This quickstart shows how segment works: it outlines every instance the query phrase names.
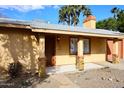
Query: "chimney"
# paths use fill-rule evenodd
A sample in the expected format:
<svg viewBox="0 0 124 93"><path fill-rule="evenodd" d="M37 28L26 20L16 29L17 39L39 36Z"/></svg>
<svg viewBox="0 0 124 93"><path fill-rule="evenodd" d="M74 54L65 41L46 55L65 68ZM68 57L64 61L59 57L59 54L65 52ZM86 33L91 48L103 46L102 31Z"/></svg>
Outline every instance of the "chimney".
<svg viewBox="0 0 124 93"><path fill-rule="evenodd" d="M96 17L92 15L90 15L84 20L83 25L85 28L95 29L96 27Z"/></svg>

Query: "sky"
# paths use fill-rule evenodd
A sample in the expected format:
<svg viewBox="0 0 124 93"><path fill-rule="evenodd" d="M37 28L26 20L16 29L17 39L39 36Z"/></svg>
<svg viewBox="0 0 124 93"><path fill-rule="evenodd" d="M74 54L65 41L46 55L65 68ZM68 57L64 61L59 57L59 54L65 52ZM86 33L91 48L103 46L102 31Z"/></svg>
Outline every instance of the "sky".
<svg viewBox="0 0 124 93"><path fill-rule="evenodd" d="M58 12L61 6L57 5L48 5L50 6L46 5L13 5L15 6L11 5L0 5L0 14L4 16L8 16L7 17L19 20L44 20L49 22L50 23L54 24L58 24L58 20L59 20L58 16ZM117 7L121 9L124 9L124 6L123 5L119 6L120 5L116 6L118 5L88 5L88 6L91 10L93 15L96 16L97 21L102 20L106 18L111 17L114 15L110 12L112 8ZM81 14L80 19L79 27L80 25L81 27L84 18Z"/></svg>

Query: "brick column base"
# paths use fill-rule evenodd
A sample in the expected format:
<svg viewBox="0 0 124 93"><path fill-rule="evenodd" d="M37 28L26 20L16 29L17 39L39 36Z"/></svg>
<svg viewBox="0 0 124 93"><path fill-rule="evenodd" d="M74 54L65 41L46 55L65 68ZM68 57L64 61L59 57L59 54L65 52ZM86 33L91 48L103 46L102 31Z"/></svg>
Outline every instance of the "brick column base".
<svg viewBox="0 0 124 93"><path fill-rule="evenodd" d="M44 57L40 58L39 56L38 61L38 76L41 77L45 77L46 75L46 58Z"/></svg>
<svg viewBox="0 0 124 93"><path fill-rule="evenodd" d="M120 61L118 55L114 54L112 55L113 59L113 62L112 63L116 64L120 63Z"/></svg>
<svg viewBox="0 0 124 93"><path fill-rule="evenodd" d="M76 68L80 71L84 70L84 60L83 56L77 56L76 61Z"/></svg>

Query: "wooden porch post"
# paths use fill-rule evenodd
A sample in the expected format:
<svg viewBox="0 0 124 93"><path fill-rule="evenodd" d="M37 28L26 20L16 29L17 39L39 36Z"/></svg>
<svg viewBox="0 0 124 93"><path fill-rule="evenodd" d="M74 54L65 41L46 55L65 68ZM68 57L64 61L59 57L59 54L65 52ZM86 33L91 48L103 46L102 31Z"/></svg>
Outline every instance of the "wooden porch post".
<svg viewBox="0 0 124 93"><path fill-rule="evenodd" d="M118 53L119 55L119 47L118 49L119 45L118 47L119 44L118 39L114 39L113 44L113 63L116 64L120 62L120 59Z"/></svg>
<svg viewBox="0 0 124 93"><path fill-rule="evenodd" d="M45 69L46 65L45 52L45 36L39 35L39 52L38 65L38 73L39 77L44 77L46 74L46 67Z"/></svg>
<svg viewBox="0 0 124 93"><path fill-rule="evenodd" d="M79 38L79 40L77 44L77 63L76 61L77 65L77 69L80 70L84 70L84 63L83 50L83 38Z"/></svg>

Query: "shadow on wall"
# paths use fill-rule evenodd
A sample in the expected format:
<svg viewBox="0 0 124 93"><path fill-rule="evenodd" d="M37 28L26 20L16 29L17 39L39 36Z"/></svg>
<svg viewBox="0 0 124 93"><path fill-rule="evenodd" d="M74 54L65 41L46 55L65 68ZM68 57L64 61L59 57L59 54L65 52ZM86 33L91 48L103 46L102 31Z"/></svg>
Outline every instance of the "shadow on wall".
<svg viewBox="0 0 124 93"><path fill-rule="evenodd" d="M37 69L36 64L38 56L38 46L37 48L38 44L38 41L36 37L38 36L34 35L31 35L33 34L29 31L25 31L25 33L23 29L14 29L8 28L10 29L0 28L0 52L1 50L0 55L0 65L1 67L5 67L6 70L9 64L10 63L18 61L21 62L24 67L25 68L29 70L31 70L31 72L33 72Z"/></svg>

